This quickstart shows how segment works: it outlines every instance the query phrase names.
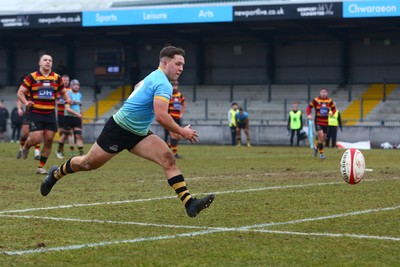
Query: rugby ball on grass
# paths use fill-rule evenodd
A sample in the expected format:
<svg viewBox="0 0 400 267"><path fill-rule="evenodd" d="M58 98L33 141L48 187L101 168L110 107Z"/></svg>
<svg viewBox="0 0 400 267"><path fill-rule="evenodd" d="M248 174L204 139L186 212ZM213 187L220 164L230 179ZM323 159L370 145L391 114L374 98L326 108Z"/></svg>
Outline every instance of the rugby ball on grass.
<svg viewBox="0 0 400 267"><path fill-rule="evenodd" d="M340 163L340 168L341 174L343 178L347 183L352 184L356 184L360 182L363 178L365 170L365 160L363 155L360 150L353 148L351 148L346 150L342 156Z"/></svg>

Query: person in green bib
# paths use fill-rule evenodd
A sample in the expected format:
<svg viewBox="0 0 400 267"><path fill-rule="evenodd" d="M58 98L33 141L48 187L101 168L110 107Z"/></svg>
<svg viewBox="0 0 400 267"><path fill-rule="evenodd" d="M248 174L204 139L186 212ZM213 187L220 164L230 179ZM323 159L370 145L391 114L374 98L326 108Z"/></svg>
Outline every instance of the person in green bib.
<svg viewBox="0 0 400 267"><path fill-rule="evenodd" d="M234 146L237 144L236 133L236 121L235 117L238 112L238 103L234 102L231 104L231 108L228 112L228 118L232 141L231 140L231 145Z"/></svg>
<svg viewBox="0 0 400 267"><path fill-rule="evenodd" d="M338 126L342 132L343 131L342 126L341 117L340 113L338 109L337 108L335 114L332 114L332 111L329 112L328 125L327 137L325 141L325 146L328 147L329 147L331 140L331 147L335 147L336 146L337 130Z"/></svg>
<svg viewBox="0 0 400 267"><path fill-rule="evenodd" d="M302 111L298 109L298 105L299 104L295 103L293 105L293 109L289 112L289 116L288 120L287 129L290 130L290 146L294 146L293 145L294 134L296 133L297 142L297 146L299 146L300 138L300 133L302 129L303 126L302 121L303 121L302 116Z"/></svg>

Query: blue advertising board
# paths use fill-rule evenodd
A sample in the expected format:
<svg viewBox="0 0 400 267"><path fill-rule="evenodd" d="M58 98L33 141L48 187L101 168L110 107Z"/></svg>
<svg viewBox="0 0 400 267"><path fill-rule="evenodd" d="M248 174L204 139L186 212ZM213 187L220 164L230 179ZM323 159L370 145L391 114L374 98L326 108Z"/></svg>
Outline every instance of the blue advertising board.
<svg viewBox="0 0 400 267"><path fill-rule="evenodd" d="M390 0L382 0L378 1L355 1L343 2L343 18L357 18L378 17L393 17L400 16L400 1Z"/></svg>
<svg viewBox="0 0 400 267"><path fill-rule="evenodd" d="M93 26L108 26L131 25L167 24L186 23L198 23L221 22L232 22L232 6L203 6L201 7L164 8L133 9L127 10L97 11L82 12L82 24L84 27Z"/></svg>

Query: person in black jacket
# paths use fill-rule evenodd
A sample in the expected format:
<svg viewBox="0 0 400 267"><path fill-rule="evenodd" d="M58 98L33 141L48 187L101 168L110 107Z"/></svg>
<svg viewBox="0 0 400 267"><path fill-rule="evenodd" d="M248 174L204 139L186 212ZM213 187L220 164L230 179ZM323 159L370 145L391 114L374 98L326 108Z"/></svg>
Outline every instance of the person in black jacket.
<svg viewBox="0 0 400 267"><path fill-rule="evenodd" d="M13 109L11 112L11 124L12 132L11 139L11 143L16 142L20 139L21 127L22 129L23 116L20 116L17 106L13 108Z"/></svg>
<svg viewBox="0 0 400 267"><path fill-rule="evenodd" d="M4 134L7 130L7 121L9 117L9 113L8 111L5 107L3 101L0 101L0 138L1 142L4 142Z"/></svg>

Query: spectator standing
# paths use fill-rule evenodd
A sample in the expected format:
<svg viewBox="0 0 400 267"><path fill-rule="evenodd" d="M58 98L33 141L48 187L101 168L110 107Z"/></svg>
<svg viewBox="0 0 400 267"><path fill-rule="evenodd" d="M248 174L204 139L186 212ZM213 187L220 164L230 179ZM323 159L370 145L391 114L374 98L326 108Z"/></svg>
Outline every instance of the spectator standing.
<svg viewBox="0 0 400 267"><path fill-rule="evenodd" d="M298 105L299 104L295 103L293 105L293 109L289 112L289 116L288 120L287 129L290 130L290 146L293 146L293 141L295 133L296 133L297 146L299 146L300 140L300 133L302 129L303 125L302 124L303 119L302 118L302 111L298 109Z"/></svg>
<svg viewBox="0 0 400 267"><path fill-rule="evenodd" d="M7 122L9 118L9 113L7 109L6 109L4 104L3 101L0 101L0 141L3 142L4 142L4 135L7 130Z"/></svg>
<svg viewBox="0 0 400 267"><path fill-rule="evenodd" d="M326 141L325 143L326 147L329 147L331 140L331 147L335 147L336 146L337 134L337 130L339 126L341 132L342 131L344 130L342 128L341 115L338 109L336 109L336 113L334 114L333 115L331 110L329 113L328 124L328 129Z"/></svg>
<svg viewBox="0 0 400 267"><path fill-rule="evenodd" d="M231 108L228 112L228 118L229 126L231 134L231 142L232 146L236 145L237 144L236 131L237 133L236 124L236 115L238 112L238 105L235 101L231 104Z"/></svg>
<svg viewBox="0 0 400 267"><path fill-rule="evenodd" d="M23 115L20 115L20 113L18 110L18 102L11 112L11 122L12 132L11 139L11 143L16 142L20 139L21 130L22 126L23 119Z"/></svg>

